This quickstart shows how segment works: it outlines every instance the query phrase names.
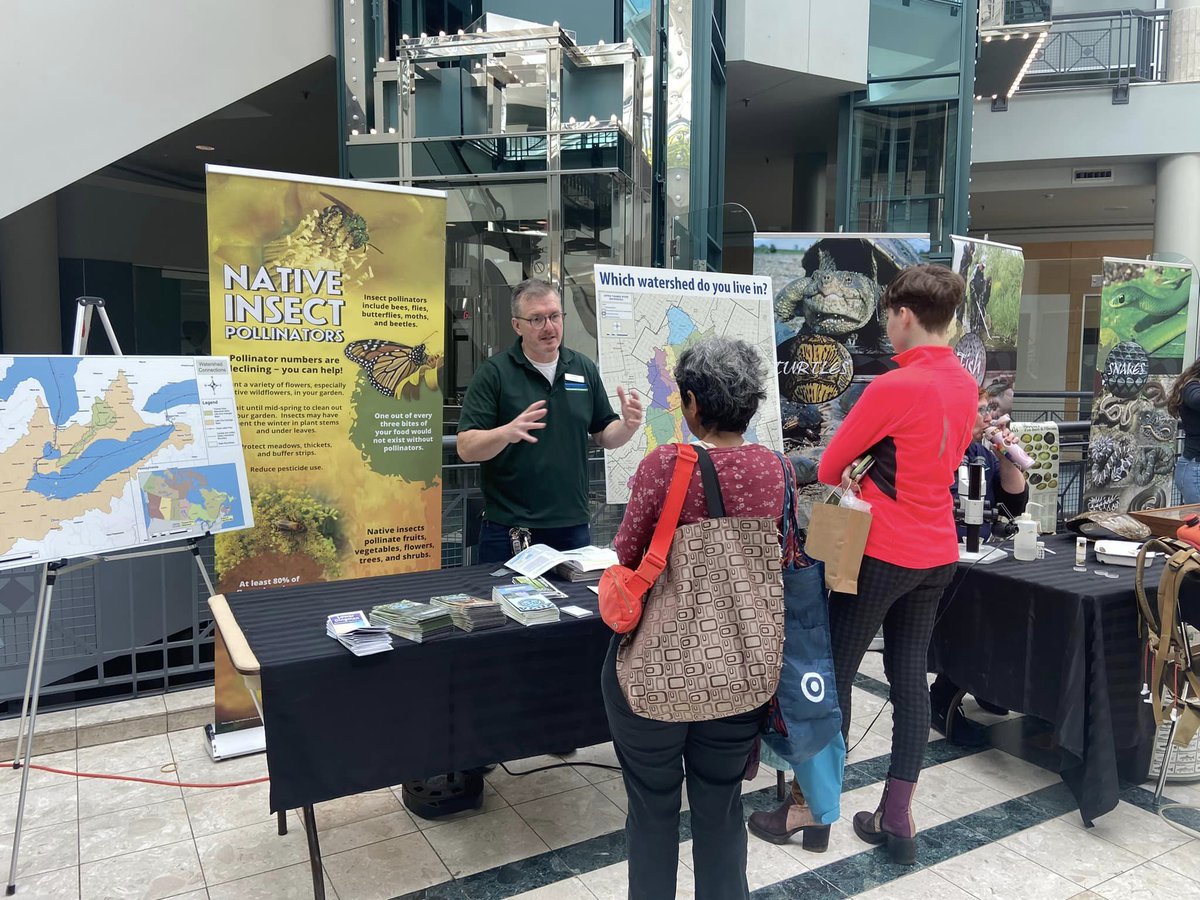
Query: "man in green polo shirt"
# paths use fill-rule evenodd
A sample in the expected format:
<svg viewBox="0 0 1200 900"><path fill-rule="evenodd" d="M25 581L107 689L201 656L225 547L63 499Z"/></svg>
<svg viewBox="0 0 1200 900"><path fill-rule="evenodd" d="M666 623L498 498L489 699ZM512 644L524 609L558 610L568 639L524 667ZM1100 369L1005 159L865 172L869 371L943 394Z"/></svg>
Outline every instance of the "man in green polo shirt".
<svg viewBox="0 0 1200 900"><path fill-rule="evenodd" d="M465 462L480 462L485 509L476 563L504 562L525 542L543 543L562 551L590 545L587 462L588 436L606 450L623 446L642 424L643 408L637 393L617 387L621 415L614 412L595 364L588 358L561 345L564 315L557 290L546 282L530 278L517 286L512 297L512 325L519 338L511 348L486 360L475 374L465 397L458 427L457 452Z"/></svg>

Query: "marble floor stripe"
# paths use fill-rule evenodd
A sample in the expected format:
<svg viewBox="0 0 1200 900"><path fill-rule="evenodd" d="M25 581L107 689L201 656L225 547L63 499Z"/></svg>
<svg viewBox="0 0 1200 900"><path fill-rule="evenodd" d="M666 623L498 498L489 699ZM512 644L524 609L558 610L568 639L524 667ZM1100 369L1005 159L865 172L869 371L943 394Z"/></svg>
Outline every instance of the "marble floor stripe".
<svg viewBox="0 0 1200 900"><path fill-rule="evenodd" d="M791 900L796 897L836 900L887 885L897 879L996 842L1078 809L1068 787L1060 782L923 830L920 837L919 864L911 867L893 865L884 848L871 848L751 892L755 900ZM399 898L395 900L498 900L610 866L626 859L624 832L615 832ZM847 765L844 789L845 793L883 781L887 773L887 755ZM979 753L982 749L958 747L941 740L929 743L924 768L930 768ZM1152 791L1133 784L1124 786L1120 799L1152 813L1156 810ZM744 794L743 800L747 813L776 806L774 789L768 788ZM681 842L690 839L690 814L686 810L681 813ZM872 679L860 677L862 690L885 686ZM1172 802L1168 795L1162 802Z"/></svg>
<svg viewBox="0 0 1200 900"><path fill-rule="evenodd" d="M883 699L889 699L890 695L890 688L888 684L872 677L859 672L855 676L852 687L856 687Z"/></svg>
<svg viewBox="0 0 1200 900"><path fill-rule="evenodd" d="M395 900L499 900L625 861L627 857L624 832L617 831L438 885L403 895ZM883 782L888 772L888 755L846 765L843 792ZM927 749L925 768L976 754L987 748L963 748L941 740L929 742ZM774 787L743 794L743 801L746 813L774 808L777 804ZM680 842L691 840L690 811L684 809L681 813ZM887 686L863 676L864 681L873 683L886 691ZM820 898L822 894L814 892L813 897ZM828 896L843 896L839 892Z"/></svg>
<svg viewBox="0 0 1200 900"><path fill-rule="evenodd" d="M818 876L844 895L851 896L886 884L906 875L982 847L1075 809L1076 805L1066 785L1057 784L921 831L919 839L918 864L910 867L894 865L884 847L873 848L824 866L814 867L806 876ZM811 877L801 885L794 879L785 880L752 895L756 899L803 895L797 892L810 884Z"/></svg>

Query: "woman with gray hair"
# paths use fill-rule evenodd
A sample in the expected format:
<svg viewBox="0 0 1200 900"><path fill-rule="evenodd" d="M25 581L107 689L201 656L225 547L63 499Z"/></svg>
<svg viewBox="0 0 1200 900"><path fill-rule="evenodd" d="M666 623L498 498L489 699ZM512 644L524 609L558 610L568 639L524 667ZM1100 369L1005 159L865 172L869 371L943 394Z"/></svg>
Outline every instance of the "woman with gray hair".
<svg viewBox="0 0 1200 900"><path fill-rule="evenodd" d="M749 897L746 875L747 837L742 813L741 783L763 716L763 708L711 721L680 723L661 722L638 716L630 708L616 677L616 652L622 636L615 635L603 670L602 683L608 718L628 797L627 834L630 900L669 900L676 896L681 788L686 774L691 817L697 900L736 900ZM712 336L695 343L681 354L674 373L687 426L696 441L708 450L720 484L727 516L782 518L785 468L772 450L745 440L744 434L765 396L767 370L761 355L745 341ZM621 565L636 567L647 549L663 506L677 456L676 444L664 443L642 459L631 484L631 498L613 545ZM678 523L697 523L708 517L699 468L693 472Z"/></svg>

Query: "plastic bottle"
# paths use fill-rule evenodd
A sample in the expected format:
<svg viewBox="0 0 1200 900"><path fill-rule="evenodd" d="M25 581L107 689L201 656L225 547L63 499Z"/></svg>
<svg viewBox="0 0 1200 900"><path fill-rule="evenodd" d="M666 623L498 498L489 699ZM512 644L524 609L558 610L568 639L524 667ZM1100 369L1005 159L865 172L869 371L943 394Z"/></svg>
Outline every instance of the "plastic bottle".
<svg viewBox="0 0 1200 900"><path fill-rule="evenodd" d="M1025 512L1015 520L1018 529L1014 541L1014 558L1023 561L1030 561L1036 559L1037 548L1038 523L1031 515L1028 507L1041 507L1035 503L1029 503Z"/></svg>
<svg viewBox="0 0 1200 900"><path fill-rule="evenodd" d="M1020 471L1025 472L1033 466L1034 461L1019 444L1006 442L1004 434L1000 428L993 427L986 430L984 435L991 445L995 453L999 456L1004 456L1017 467Z"/></svg>

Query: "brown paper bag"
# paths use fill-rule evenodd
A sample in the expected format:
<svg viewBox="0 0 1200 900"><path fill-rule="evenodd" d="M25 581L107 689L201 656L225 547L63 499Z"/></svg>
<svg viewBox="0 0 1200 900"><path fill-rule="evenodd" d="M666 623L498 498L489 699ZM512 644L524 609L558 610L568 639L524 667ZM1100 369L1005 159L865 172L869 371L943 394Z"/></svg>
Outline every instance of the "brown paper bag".
<svg viewBox="0 0 1200 900"><path fill-rule="evenodd" d="M824 563L826 589L849 594L857 594L857 581L872 519L871 513L827 503L813 503L804 550L808 555Z"/></svg>

